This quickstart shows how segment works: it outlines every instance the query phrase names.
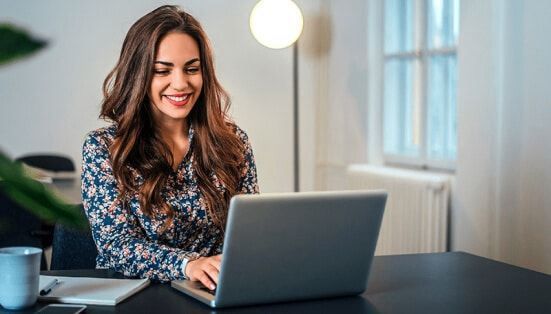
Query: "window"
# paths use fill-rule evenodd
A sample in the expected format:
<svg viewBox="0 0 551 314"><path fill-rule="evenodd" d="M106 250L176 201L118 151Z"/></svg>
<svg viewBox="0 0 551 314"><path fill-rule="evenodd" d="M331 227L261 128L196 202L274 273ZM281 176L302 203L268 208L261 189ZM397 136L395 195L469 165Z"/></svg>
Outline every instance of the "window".
<svg viewBox="0 0 551 314"><path fill-rule="evenodd" d="M385 0L384 5L384 38L383 57L384 61L383 100L383 154L386 162L433 168L453 169L457 150L456 113L457 51L457 42L459 30L459 0Z"/></svg>

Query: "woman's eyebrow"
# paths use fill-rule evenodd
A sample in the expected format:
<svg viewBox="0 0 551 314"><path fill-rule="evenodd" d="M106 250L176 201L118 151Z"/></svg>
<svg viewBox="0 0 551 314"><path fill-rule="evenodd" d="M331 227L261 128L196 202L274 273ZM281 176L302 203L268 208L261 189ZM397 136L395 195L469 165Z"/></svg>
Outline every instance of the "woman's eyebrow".
<svg viewBox="0 0 551 314"><path fill-rule="evenodd" d="M186 66L194 63L198 61L200 61L200 60L199 58L196 58L192 59L188 61L184 64Z"/></svg>
<svg viewBox="0 0 551 314"><path fill-rule="evenodd" d="M170 62L162 61L155 61L154 64L161 64L167 66L174 66L174 64Z"/></svg>
<svg viewBox="0 0 551 314"><path fill-rule="evenodd" d="M173 67L174 65L173 63L165 61L156 61L153 63L157 64L161 64L166 66L170 66ZM201 60L199 58L195 58L188 61L183 65L186 66Z"/></svg>

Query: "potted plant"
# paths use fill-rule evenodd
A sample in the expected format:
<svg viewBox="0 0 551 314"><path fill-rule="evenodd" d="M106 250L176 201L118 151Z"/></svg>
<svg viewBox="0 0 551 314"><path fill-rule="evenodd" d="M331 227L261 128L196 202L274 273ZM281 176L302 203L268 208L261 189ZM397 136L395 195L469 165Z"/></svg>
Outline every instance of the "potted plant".
<svg viewBox="0 0 551 314"><path fill-rule="evenodd" d="M78 206L67 204L41 183L33 179L26 175L21 164L11 160L4 154L0 152L0 185L4 193L16 203L28 210L46 222L59 222L66 225L78 228L83 228L87 226L86 218L82 214ZM11 24L5 23L0 23L0 63L0 67L24 57L29 56L46 46L46 41L31 37L25 30L18 28Z"/></svg>
<svg viewBox="0 0 551 314"><path fill-rule="evenodd" d="M24 208L28 210L43 220L49 222L58 222L70 226L78 228L84 228L88 225L86 219L81 213L80 208L76 205L72 205L65 202L43 184L33 179L26 175L21 164L13 161L0 152L0 186L5 194L15 202Z"/></svg>

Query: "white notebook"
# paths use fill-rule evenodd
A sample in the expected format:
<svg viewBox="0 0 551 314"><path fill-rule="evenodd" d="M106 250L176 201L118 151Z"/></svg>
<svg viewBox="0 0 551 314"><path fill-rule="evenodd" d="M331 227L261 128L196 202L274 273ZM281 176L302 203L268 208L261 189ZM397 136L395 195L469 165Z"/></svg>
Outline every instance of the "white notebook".
<svg viewBox="0 0 551 314"><path fill-rule="evenodd" d="M47 295L37 297L42 301L65 303L74 303L94 305L115 305L146 287L149 283L149 279L116 279L104 278L74 277L50 276L40 275L39 291L43 289L56 278L58 282Z"/></svg>
<svg viewBox="0 0 551 314"><path fill-rule="evenodd" d="M79 178L79 174L75 171L50 171L46 169L39 168L27 165L23 163L23 169L26 174L32 178L38 181L45 183L51 183L55 180L69 180Z"/></svg>

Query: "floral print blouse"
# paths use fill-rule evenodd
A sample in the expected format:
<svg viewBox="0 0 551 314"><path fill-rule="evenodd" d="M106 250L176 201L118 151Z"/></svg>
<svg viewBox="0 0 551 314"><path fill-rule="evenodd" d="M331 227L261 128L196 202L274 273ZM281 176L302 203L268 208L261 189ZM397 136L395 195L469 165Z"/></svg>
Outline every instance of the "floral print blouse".
<svg viewBox="0 0 551 314"><path fill-rule="evenodd" d="M151 218L145 215L140 207L137 195L132 196L125 207L117 198L119 191L111 166L109 148L116 133L116 124L89 132L83 146L82 187L82 196L84 208L90 223L92 234L98 250L96 262L97 268L106 268L121 272L128 276L136 276L161 281L167 281L185 278L183 269L188 260L193 260L203 256L222 254L223 233L212 221L207 214L203 197L198 185L193 165L193 127L189 128L190 149L176 171L170 176L162 193L163 197L175 211L174 222L166 231L160 232L167 216L154 210ZM236 126L236 132L245 145L245 158L241 174L239 189L241 193L258 193L257 174L252 149L245 132ZM139 185L143 178L134 171ZM215 185L221 186L214 174Z"/></svg>

